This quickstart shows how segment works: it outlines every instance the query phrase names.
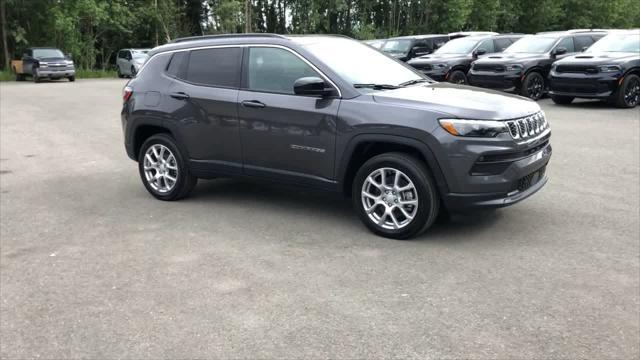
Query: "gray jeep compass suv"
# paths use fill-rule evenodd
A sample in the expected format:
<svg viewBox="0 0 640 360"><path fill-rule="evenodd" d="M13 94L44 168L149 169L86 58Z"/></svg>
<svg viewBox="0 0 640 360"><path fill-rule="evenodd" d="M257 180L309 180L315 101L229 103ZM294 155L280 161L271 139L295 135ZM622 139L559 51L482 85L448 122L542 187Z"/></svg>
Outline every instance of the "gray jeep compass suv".
<svg viewBox="0 0 640 360"><path fill-rule="evenodd" d="M410 67L358 41L338 36L286 36L263 34L242 34L181 39L152 50L146 63L124 89L122 117L126 151L137 162L143 184L152 195L161 200L176 200L188 195L199 178L242 177L311 187L342 193L352 198L355 210L366 226L376 234L399 239L412 237L427 229L441 212L511 205L537 192L547 181L545 169L551 155L550 128L539 106L528 99L460 85L434 82Z"/></svg>

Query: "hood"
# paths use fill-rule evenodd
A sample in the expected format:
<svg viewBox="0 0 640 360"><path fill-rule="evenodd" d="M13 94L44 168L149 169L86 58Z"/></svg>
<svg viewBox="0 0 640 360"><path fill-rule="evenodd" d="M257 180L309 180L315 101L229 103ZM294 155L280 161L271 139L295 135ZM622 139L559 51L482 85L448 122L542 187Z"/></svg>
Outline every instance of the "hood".
<svg viewBox="0 0 640 360"><path fill-rule="evenodd" d="M424 56L412 59L409 63L430 64L444 63L457 60L464 59L472 59L471 55L463 54L432 54Z"/></svg>
<svg viewBox="0 0 640 360"><path fill-rule="evenodd" d="M376 102L401 106L421 108L449 114L453 117L470 119L495 120L504 120L527 116L540 111L539 105L535 102L526 98L491 90L461 85L443 83L412 86L391 90L376 92L373 96Z"/></svg>
<svg viewBox="0 0 640 360"><path fill-rule="evenodd" d="M548 54L532 53L502 53L498 54L494 54L482 57L475 62L482 63L500 64L503 63L512 63L515 61L519 62L523 62L531 60L539 60L548 57Z"/></svg>
<svg viewBox="0 0 640 360"><path fill-rule="evenodd" d="M37 60L39 60L47 62L55 62L68 60L66 58L62 57L36 57Z"/></svg>
<svg viewBox="0 0 640 360"><path fill-rule="evenodd" d="M584 53L564 58L556 62L556 64L573 64L596 65L612 64L621 63L635 59L640 59L640 55L638 53L630 52L604 52L600 53Z"/></svg>

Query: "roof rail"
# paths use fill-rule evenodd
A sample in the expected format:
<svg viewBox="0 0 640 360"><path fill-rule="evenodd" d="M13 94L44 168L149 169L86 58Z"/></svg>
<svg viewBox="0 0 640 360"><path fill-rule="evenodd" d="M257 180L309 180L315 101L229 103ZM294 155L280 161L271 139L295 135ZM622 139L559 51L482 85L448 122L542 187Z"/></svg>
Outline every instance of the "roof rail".
<svg viewBox="0 0 640 360"><path fill-rule="evenodd" d="M237 34L229 34L209 35L195 36L178 38L174 39L171 43L177 43L189 41L193 41L213 39L227 39L231 38L254 37L277 38L286 38L285 36L277 34L267 33L239 33Z"/></svg>

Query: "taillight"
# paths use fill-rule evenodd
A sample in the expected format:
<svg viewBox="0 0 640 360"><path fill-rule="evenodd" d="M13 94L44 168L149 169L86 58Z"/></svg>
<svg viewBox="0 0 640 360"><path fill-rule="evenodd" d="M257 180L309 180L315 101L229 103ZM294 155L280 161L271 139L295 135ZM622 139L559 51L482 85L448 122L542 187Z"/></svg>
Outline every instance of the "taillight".
<svg viewBox="0 0 640 360"><path fill-rule="evenodd" d="M129 100L133 93L133 89L129 86L126 86L123 90L123 102L125 103Z"/></svg>

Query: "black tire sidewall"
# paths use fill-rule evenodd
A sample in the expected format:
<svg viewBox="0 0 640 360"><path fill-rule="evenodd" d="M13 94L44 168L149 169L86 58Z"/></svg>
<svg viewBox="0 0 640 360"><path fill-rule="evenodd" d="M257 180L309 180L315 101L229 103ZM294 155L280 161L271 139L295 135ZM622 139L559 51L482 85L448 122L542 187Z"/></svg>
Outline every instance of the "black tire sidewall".
<svg viewBox="0 0 640 360"><path fill-rule="evenodd" d="M468 81L467 77L463 71L459 70L456 70L452 72L449 78L450 82L458 84L459 83L452 81L457 77L463 79L463 83L459 84L462 85L468 85Z"/></svg>
<svg viewBox="0 0 640 360"><path fill-rule="evenodd" d="M640 76L633 74L628 74L623 81L623 82L619 88L616 101L616 105L619 107L624 108L632 108L638 105L637 103L634 105L628 105L625 100L625 95L627 88L631 82L631 78L632 79L640 80Z"/></svg>
<svg viewBox="0 0 640 360"><path fill-rule="evenodd" d="M354 209L361 220L373 233L384 237L401 240L408 239L419 234L434 222L437 215L438 207L439 203L435 203L435 211L433 202L439 202L438 194L430 175L424 166L419 165L419 160L410 158L407 156L398 156L392 153L377 156L369 160L359 169L353 182L352 195L352 200ZM384 229L373 223L366 213L361 198L362 185L366 179L373 171L383 167L387 167L394 168L401 171L410 178L417 190L419 202L417 214L412 222L407 226L401 229L395 230Z"/></svg>
<svg viewBox="0 0 640 360"><path fill-rule="evenodd" d="M541 74L535 71L533 71L526 75L526 76L523 82L522 83L522 87L521 94L524 96L529 98L533 100L538 100L542 98L544 93L544 87L545 83L544 78ZM528 86L534 77L539 77L542 81L543 85L543 89L539 97L535 98L532 98L528 91Z"/></svg>
<svg viewBox="0 0 640 360"><path fill-rule="evenodd" d="M193 186L192 182L193 178L190 173L182 153L171 136L164 134L160 134L152 136L145 141L141 147L138 156L138 167L140 177L145 187L155 198L166 201L171 201L183 198ZM176 184L170 192L166 193L160 193L152 188L146 179L144 171L144 155L150 146L160 144L166 146L175 156L178 168L178 178Z"/></svg>

